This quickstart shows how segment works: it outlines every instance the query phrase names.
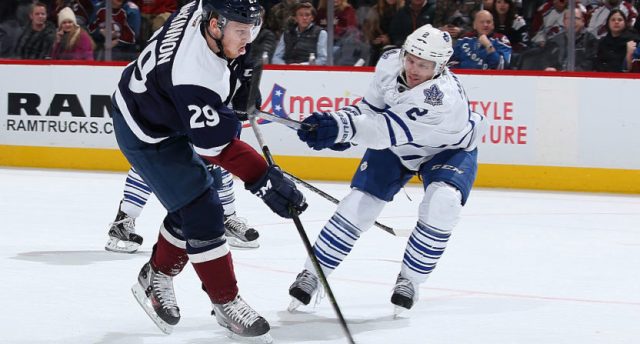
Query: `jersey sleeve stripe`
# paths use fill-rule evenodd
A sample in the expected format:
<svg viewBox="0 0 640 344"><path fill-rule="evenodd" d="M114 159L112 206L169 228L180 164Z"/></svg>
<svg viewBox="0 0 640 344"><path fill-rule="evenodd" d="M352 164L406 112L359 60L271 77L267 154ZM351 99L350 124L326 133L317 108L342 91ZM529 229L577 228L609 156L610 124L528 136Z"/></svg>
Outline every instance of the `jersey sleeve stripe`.
<svg viewBox="0 0 640 344"><path fill-rule="evenodd" d="M378 108L376 107L371 104L363 98L362 101L363 103L373 110L377 112L382 112L386 109Z"/></svg>
<svg viewBox="0 0 640 344"><path fill-rule="evenodd" d="M396 144L396 140L395 133L393 129L389 118L383 113L382 115L386 122L390 140L391 144L391 146L395 146Z"/></svg>
<svg viewBox="0 0 640 344"><path fill-rule="evenodd" d="M194 145L193 147L195 152L200 155L203 156L207 156L214 157L220 154L222 151L229 143L220 146L209 148L204 148L198 147Z"/></svg>
<svg viewBox="0 0 640 344"><path fill-rule="evenodd" d="M144 133L140 127L139 127L129 111L126 103L119 89L116 89L114 96L116 103L126 122L128 126L138 139L142 141L150 144L154 144L163 141L169 137L163 137L157 138L151 137Z"/></svg>
<svg viewBox="0 0 640 344"><path fill-rule="evenodd" d="M385 113L395 121L403 130L406 136L408 141L410 142L414 141L410 130L406 124L398 115L393 112L389 110L385 110Z"/></svg>

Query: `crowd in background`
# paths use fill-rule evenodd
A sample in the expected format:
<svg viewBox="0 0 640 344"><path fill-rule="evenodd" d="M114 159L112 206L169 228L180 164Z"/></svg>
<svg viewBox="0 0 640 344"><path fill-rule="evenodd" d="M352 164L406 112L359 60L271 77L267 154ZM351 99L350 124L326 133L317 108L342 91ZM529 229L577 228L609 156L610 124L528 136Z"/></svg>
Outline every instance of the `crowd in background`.
<svg viewBox="0 0 640 344"><path fill-rule="evenodd" d="M577 0L574 10L568 8L568 0L260 0L263 10L263 23L260 33L249 50L256 63L373 66L385 51L400 47L409 33L421 25L429 24L449 33L453 41L454 53L450 63L451 68L480 69L515 69L561 71L569 69L568 39L574 38L575 71L640 72L639 21L636 0ZM29 59L106 60L130 61L143 49L146 41L186 0L3 0L0 6L0 58ZM107 15L105 6L112 5L110 36L106 30ZM327 18L328 1L333 1L334 18ZM571 14L574 21L573 34L570 34ZM333 31L326 29L332 21Z"/></svg>

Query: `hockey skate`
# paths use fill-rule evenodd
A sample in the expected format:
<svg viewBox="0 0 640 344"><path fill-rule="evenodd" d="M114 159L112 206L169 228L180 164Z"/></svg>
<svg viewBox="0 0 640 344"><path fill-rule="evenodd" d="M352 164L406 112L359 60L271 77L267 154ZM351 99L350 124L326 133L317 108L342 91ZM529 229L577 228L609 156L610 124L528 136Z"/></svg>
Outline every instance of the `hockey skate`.
<svg viewBox="0 0 640 344"><path fill-rule="evenodd" d="M270 329L269 323L246 303L238 294L233 301L223 304L213 304L213 308L212 315L214 315L218 324L228 330L228 338L235 339L253 343L265 343L263 344L273 343L273 339L269 333Z"/></svg>
<svg viewBox="0 0 640 344"><path fill-rule="evenodd" d="M258 231L253 228L249 227L244 219L238 217L234 214L227 216L225 215L224 223L225 229L225 234L227 241L231 247L235 248L248 249L258 248L259 244L257 240L259 236Z"/></svg>
<svg viewBox="0 0 640 344"><path fill-rule="evenodd" d="M178 323L180 319L180 315L175 296L173 286L172 277L160 272L154 270L148 261L142 268L138 277L138 282L131 289L135 298L148 315L161 331L167 334L171 333L174 325Z"/></svg>
<svg viewBox="0 0 640 344"><path fill-rule="evenodd" d="M394 310L394 317L397 317L401 313L412 308L413 304L418 300L419 289L415 284L408 279L399 274L396 281L391 298L391 303L395 305Z"/></svg>
<svg viewBox="0 0 640 344"><path fill-rule="evenodd" d="M135 219L129 216L119 209L116 218L110 225L108 233L109 238L105 246L105 250L114 252L129 253L135 253L143 242L143 238L139 235L135 233Z"/></svg>
<svg viewBox="0 0 640 344"><path fill-rule="evenodd" d="M311 299L318 289L318 277L306 269L297 275L296 279L290 287L289 290L289 294L293 299L288 307L288 311L292 312L302 305L308 305Z"/></svg>

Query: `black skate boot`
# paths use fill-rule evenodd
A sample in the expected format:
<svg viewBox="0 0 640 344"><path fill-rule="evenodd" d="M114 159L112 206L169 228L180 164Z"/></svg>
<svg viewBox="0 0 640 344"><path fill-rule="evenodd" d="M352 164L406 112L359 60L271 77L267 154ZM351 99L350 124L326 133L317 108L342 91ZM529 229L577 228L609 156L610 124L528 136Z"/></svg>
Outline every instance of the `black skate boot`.
<svg viewBox="0 0 640 344"><path fill-rule="evenodd" d="M213 314L216 318L217 323L228 330L228 335L230 338L237 339L254 343L264 343L266 344L274 342L269 333L270 329L269 323L253 309L238 295L233 301L223 304L213 304Z"/></svg>
<svg viewBox="0 0 640 344"><path fill-rule="evenodd" d="M253 228L249 227L244 219L238 217L234 214L227 216L225 215L224 223L225 229L225 234L227 241L231 247L236 248L250 249L259 247L258 239L259 235L258 231Z"/></svg>
<svg viewBox="0 0 640 344"><path fill-rule="evenodd" d="M289 295L293 298L288 308L289 313L293 311L302 305L308 305L310 301L313 296L317 291L318 287L318 277L306 269L299 273L296 279L290 287L289 290Z"/></svg>
<svg viewBox="0 0 640 344"><path fill-rule="evenodd" d="M161 331L167 334L171 333L174 325L178 323L180 319L180 315L175 296L172 281L173 277L154 270L148 261L142 268L138 277L138 282L131 288L134 296L138 302L155 324L159 327Z"/></svg>
<svg viewBox="0 0 640 344"><path fill-rule="evenodd" d="M104 248L109 251L125 253L132 253L136 252L143 241L143 238L139 235L135 233L135 220L119 209L116 218L110 225L108 233L109 239Z"/></svg>
<svg viewBox="0 0 640 344"><path fill-rule="evenodd" d="M397 316L404 311L411 309L414 303L419 298L418 293L419 290L417 285L416 285L408 279L404 277L399 274L396 281L391 298L391 303L395 305L394 316Z"/></svg>

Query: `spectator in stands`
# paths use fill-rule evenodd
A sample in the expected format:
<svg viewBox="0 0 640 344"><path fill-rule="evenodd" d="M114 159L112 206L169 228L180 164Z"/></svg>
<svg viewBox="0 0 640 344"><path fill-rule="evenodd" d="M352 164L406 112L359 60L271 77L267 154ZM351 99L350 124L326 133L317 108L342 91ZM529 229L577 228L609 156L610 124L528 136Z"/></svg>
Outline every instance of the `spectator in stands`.
<svg viewBox="0 0 640 344"><path fill-rule="evenodd" d="M338 42L347 32L354 29L358 29L357 25L356 10L345 0L320 0L318 5L317 16L315 19L316 24L325 29L327 26L327 1L334 1L334 42Z"/></svg>
<svg viewBox="0 0 640 344"><path fill-rule="evenodd" d="M18 40L15 51L15 56L24 59L41 59L48 58L52 48L56 33L56 29L54 25L47 21L47 14L46 5L40 2L37 2L32 5L30 15L29 13L30 25L26 26Z"/></svg>
<svg viewBox="0 0 640 344"><path fill-rule="evenodd" d="M492 0L483 0L482 3L482 9L493 13L494 8L495 10L495 5L496 1Z"/></svg>
<svg viewBox="0 0 640 344"><path fill-rule="evenodd" d="M568 5L568 0L549 0L539 7L534 17L531 27L532 42L539 46L544 46L547 40L563 31L563 13ZM576 1L576 5L583 13L586 12L586 8Z"/></svg>
<svg viewBox="0 0 640 344"><path fill-rule="evenodd" d="M575 71L593 71L593 67L597 50L598 40L596 37L585 29L585 14L578 8L574 9L575 21ZM547 41L542 58L544 65L544 70L549 71L566 71L568 58L567 50L568 32L565 30ZM572 12L568 9L564 11L563 19L565 28L569 27L570 13Z"/></svg>
<svg viewBox="0 0 640 344"><path fill-rule="evenodd" d="M510 60L512 50L508 38L502 34L494 32L494 27L493 18L490 12L485 10L481 10L475 14L473 25L474 31L465 35L456 42L451 60L455 64L453 68L470 69L504 69L508 67Z"/></svg>
<svg viewBox="0 0 640 344"><path fill-rule="evenodd" d="M627 23L628 27L633 27L638 13L631 3L623 0L603 0L602 4L595 8L591 14L587 28L588 32L589 31L599 39L603 37L607 34L607 19L612 9L620 9L627 19Z"/></svg>
<svg viewBox="0 0 640 344"><path fill-rule="evenodd" d="M280 39L282 33L295 26L295 21L293 18L294 11L294 7L298 2L298 0L284 0L274 5L267 13L266 20L276 35L276 39Z"/></svg>
<svg viewBox="0 0 640 344"><path fill-rule="evenodd" d="M392 20L388 33L391 40L391 44L397 47L401 47L403 44L407 36L421 26L432 23L434 12L434 5L429 4L427 0L409 0L395 15Z"/></svg>
<svg viewBox="0 0 640 344"><path fill-rule="evenodd" d="M404 0L378 0L377 4L370 8L363 24L363 33L371 48L370 51L369 65L375 66L383 51L389 48L394 47L391 43L389 32L391 22L394 16L404 5Z"/></svg>
<svg viewBox="0 0 640 344"><path fill-rule="evenodd" d="M124 0L105 0L111 1L112 9L112 38L111 42L105 42L106 38L105 35L106 16L105 3L101 2L96 5L97 10L88 28L94 40L101 48L99 54L103 53L103 49L110 47L112 54L112 60L121 60L128 61L134 59L137 54L136 46L140 29L141 18L139 9L134 3ZM99 56L101 60L105 57Z"/></svg>
<svg viewBox="0 0 640 344"><path fill-rule="evenodd" d="M272 59L272 63L277 64L305 64L314 63L320 65L326 64L327 56L327 32L313 22L316 15L316 11L312 4L307 2L295 4L294 11L294 19L297 25L284 32L279 41ZM315 61L310 61L311 54L313 54Z"/></svg>
<svg viewBox="0 0 640 344"><path fill-rule="evenodd" d="M472 19L477 11L479 11L483 5L483 0L459 0L454 1L448 0L436 0L433 22L434 26L440 29L440 30L449 32L454 41L472 30Z"/></svg>
<svg viewBox="0 0 640 344"><path fill-rule="evenodd" d="M627 64L636 47L634 42L639 38L635 34L628 30L627 25L628 21L624 13L621 9L612 9L607 19L607 34L599 41L596 58L595 66L595 70L601 72L621 72L629 70Z"/></svg>
<svg viewBox="0 0 640 344"><path fill-rule="evenodd" d="M494 17L495 32L505 35L509 40L514 54L526 50L529 44L528 27L523 17L517 14L517 9L513 0L496 0L494 8L490 11Z"/></svg>
<svg viewBox="0 0 640 344"><path fill-rule="evenodd" d="M58 28L51 55L51 59L70 60L94 60L93 56L94 44L91 38L87 32L77 24L76 16L71 8L65 7L57 14Z"/></svg>
<svg viewBox="0 0 640 344"><path fill-rule="evenodd" d="M263 22L259 34L251 44L249 52L250 56L250 61L253 61L254 66L261 66L265 64L271 63L276 47L278 40L272 26L274 22L265 21L266 17L265 9L261 7L261 14Z"/></svg>
<svg viewBox="0 0 640 344"><path fill-rule="evenodd" d="M52 18L50 19L54 22L58 22L57 15L63 8L67 7L71 8L76 17L76 22L80 27L86 28L89 23L90 16L93 12L94 8L93 2L90 0L56 0Z"/></svg>
<svg viewBox="0 0 640 344"><path fill-rule="evenodd" d="M637 42L633 42L636 46L631 56L631 61L627 63L630 66L629 71L633 73L640 73L640 45L637 44Z"/></svg>
<svg viewBox="0 0 640 344"><path fill-rule="evenodd" d="M0 7L0 58L8 58L13 57L16 44L21 34L22 30L16 16L16 11L18 6L17 2L11 1L4 6Z"/></svg>
<svg viewBox="0 0 640 344"><path fill-rule="evenodd" d="M141 17L140 42L146 42L154 32L161 27L174 11L176 11L177 5L175 0L137 0L136 4L140 9Z"/></svg>

